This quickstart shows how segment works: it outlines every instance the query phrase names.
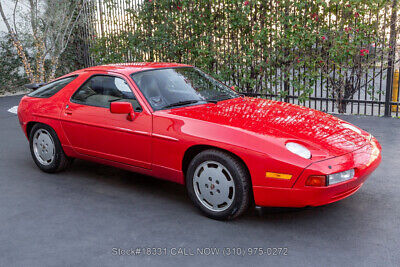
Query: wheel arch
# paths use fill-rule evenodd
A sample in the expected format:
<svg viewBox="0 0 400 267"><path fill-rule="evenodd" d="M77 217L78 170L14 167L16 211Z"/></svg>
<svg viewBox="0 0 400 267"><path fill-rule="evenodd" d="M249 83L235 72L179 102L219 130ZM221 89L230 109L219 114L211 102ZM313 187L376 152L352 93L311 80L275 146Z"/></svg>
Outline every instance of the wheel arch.
<svg viewBox="0 0 400 267"><path fill-rule="evenodd" d="M45 122L41 121L29 121L27 124L26 129L26 133L29 140L31 132L33 128L36 124L38 124L45 125L51 128L56 134L59 139L60 137L60 135L57 129L50 123ZM60 141L61 143L61 140Z"/></svg>
<svg viewBox="0 0 400 267"><path fill-rule="evenodd" d="M185 151L182 161L182 171L185 178L187 171L188 167L192 159L198 154L203 151L211 149L218 150L229 154L243 164L250 178L251 183L251 179L250 172L247 165L243 159L241 157L234 153L228 150L218 147L210 145L194 145L190 147Z"/></svg>
<svg viewBox="0 0 400 267"><path fill-rule="evenodd" d="M41 123L37 121L30 121L27 123L26 130L26 134L29 140L30 137L31 131L34 125L38 123Z"/></svg>

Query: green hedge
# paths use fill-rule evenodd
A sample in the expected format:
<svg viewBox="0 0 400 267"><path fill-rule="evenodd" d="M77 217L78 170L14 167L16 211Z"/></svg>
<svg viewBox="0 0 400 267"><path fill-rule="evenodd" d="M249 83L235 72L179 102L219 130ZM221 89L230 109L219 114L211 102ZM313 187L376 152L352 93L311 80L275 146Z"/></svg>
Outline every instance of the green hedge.
<svg viewBox="0 0 400 267"><path fill-rule="evenodd" d="M92 51L94 58L99 64L132 61L157 61L189 63L214 74L218 78L247 92L260 93L278 93L282 97L287 96L290 87L299 94L301 100L305 100L313 91L314 84L322 78L329 80L331 96L337 98L339 104L346 105L346 101L358 90L361 82L372 63L378 58L384 60L388 48L386 32L389 18L385 21L382 16L385 10L388 15L390 1L382 0L360 0L302 1L298 0L262 1L219 0L211 1L201 0L195 1L145 0L136 8L127 8L123 20L116 15L118 0L106 0L108 7L104 12L105 23L113 24L114 31L106 33L98 33Z"/></svg>
<svg viewBox="0 0 400 267"><path fill-rule="evenodd" d="M0 36L0 64L1 68L0 75L0 95L7 92L12 93L23 89L23 85L29 81L24 74L21 61L16 52L9 37L5 34Z"/></svg>

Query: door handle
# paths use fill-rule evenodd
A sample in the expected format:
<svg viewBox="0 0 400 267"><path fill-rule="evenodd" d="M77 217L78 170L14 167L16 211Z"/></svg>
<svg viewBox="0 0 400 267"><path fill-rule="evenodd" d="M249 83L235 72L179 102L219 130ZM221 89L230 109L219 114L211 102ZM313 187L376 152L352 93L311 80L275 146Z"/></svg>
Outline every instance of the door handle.
<svg viewBox="0 0 400 267"><path fill-rule="evenodd" d="M65 114L68 115L72 115L72 111L70 111L68 110L69 106L68 103L65 108Z"/></svg>

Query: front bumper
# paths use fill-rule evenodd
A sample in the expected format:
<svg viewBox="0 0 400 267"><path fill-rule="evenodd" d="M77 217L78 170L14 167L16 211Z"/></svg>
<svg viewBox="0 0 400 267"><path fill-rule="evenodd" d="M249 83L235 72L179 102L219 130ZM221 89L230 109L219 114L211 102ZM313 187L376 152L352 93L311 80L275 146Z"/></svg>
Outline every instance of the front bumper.
<svg viewBox="0 0 400 267"><path fill-rule="evenodd" d="M358 190L373 171L377 168L381 161L381 147L375 138L372 138L369 144L353 152L337 157L313 163L307 167L297 179L292 188L253 186L253 192L256 205L261 206L286 207L294 207L317 206L328 204L345 198L353 194ZM344 171L355 168L355 174L354 178L344 182L324 187L315 187L305 186L306 179L311 175L326 175Z"/></svg>

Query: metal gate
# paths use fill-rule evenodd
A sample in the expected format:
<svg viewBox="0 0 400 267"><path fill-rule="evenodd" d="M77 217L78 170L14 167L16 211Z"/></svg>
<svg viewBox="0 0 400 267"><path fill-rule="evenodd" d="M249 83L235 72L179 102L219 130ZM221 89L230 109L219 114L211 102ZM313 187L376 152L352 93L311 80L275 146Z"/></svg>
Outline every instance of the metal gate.
<svg viewBox="0 0 400 267"><path fill-rule="evenodd" d="M389 44L391 49L389 59L375 62L366 75L364 82L353 96L347 100L348 104L345 111L346 114L357 114L379 116L394 116L399 117L399 106L400 106L398 70L399 66L399 57L396 52L397 42L397 12L392 12L389 6L382 14L378 14L380 20L391 22L390 26L382 32L381 38ZM84 5L83 27L80 32L82 39L85 43L85 65L90 66L96 64L91 57L90 51L92 41L100 36L111 35L121 29L135 31L135 25L130 25L126 12L127 9L138 8L143 4L143 0L134 0L130 1L122 0L92 0L90 5ZM247 95L257 97L263 97L302 105L329 113L338 113L338 109L335 103L336 100L331 91L329 81L322 78L314 85L313 92L306 101L300 102L298 92L292 88L285 88L288 94L283 98L279 94L284 88L280 85L274 85L264 84L265 88L260 89L256 92L242 92ZM133 60L128 53L124 59L124 62L130 62ZM296 79L296 70L293 70L293 79ZM214 72L218 73L218 64L216 64ZM157 60L168 61L168 58L160 58ZM371 52L378 52L375 46ZM393 4L397 4L397 0L393 0ZM224 82L231 84L230 80ZM226 62L222 62L219 64L226 64ZM228 35L223 38L229 38ZM184 62L189 64L192 62Z"/></svg>

